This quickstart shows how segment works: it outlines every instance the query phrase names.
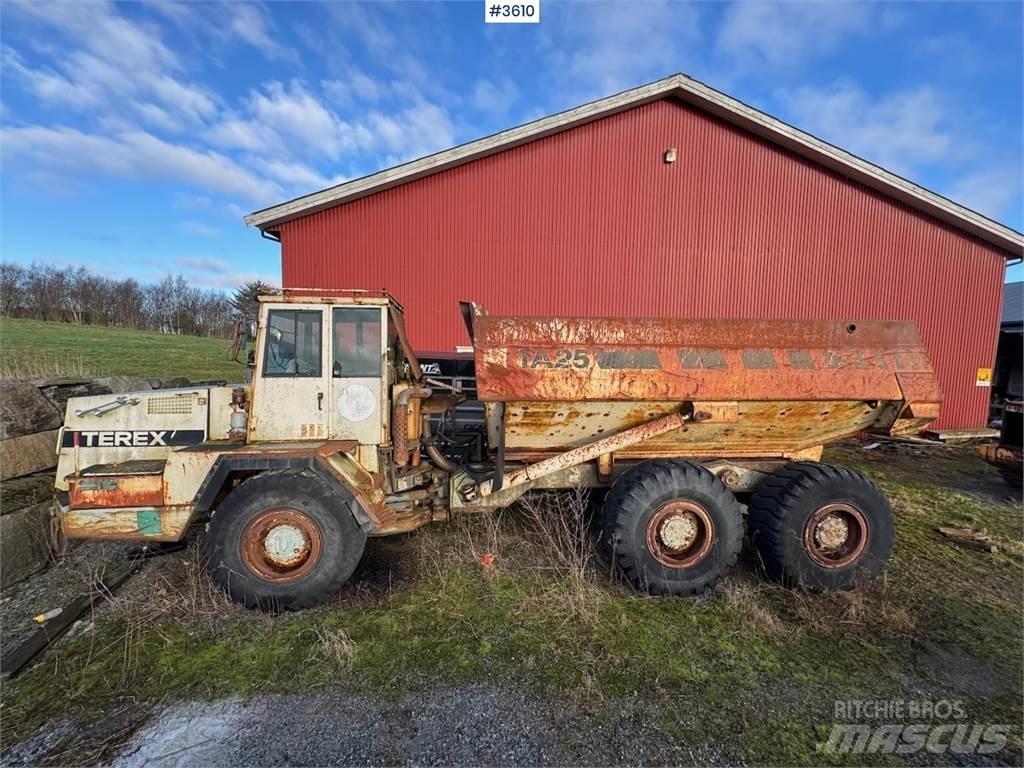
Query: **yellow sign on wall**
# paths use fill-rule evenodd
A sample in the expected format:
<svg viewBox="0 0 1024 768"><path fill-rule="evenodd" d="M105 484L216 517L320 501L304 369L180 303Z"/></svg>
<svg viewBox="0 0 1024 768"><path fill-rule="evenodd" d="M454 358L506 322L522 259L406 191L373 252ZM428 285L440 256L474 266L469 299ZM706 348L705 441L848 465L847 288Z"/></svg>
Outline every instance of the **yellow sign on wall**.
<svg viewBox="0 0 1024 768"><path fill-rule="evenodd" d="M981 387L991 387L992 368L977 368L976 386Z"/></svg>

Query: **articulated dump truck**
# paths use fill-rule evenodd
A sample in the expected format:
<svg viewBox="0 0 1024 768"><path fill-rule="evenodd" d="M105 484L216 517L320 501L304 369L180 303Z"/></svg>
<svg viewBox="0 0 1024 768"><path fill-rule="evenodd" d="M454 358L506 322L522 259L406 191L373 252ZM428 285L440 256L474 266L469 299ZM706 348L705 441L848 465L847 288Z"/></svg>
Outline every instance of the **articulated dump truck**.
<svg viewBox="0 0 1024 768"><path fill-rule="evenodd" d="M424 376L407 339L403 308L385 293L296 291L261 298L251 382L243 386L199 387L70 399L59 442L56 513L64 537L174 542L197 522L208 521L205 543L211 575L234 599L256 608L299 609L322 602L340 589L360 561L367 537L404 533L460 513L506 507L530 489L604 488L603 531L616 564L636 589L664 595L695 595L710 589L737 562L746 529L767 574L808 589L847 589L880 573L892 546L895 522L888 502L872 483L848 469L818 463L824 444L864 431L891 434L915 432L937 416L941 395L924 347L912 322L862 321L615 319L493 316L473 303L462 308L474 349L476 383L485 423L465 424L455 415L463 393Z"/></svg>

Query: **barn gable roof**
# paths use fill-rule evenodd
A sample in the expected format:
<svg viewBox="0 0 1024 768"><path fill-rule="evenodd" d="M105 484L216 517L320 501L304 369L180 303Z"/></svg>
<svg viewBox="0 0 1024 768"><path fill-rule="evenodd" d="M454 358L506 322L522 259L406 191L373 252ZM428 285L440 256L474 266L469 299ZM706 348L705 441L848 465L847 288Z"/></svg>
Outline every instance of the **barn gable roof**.
<svg viewBox="0 0 1024 768"><path fill-rule="evenodd" d="M801 155L998 247L1016 258L1024 255L1024 235L1010 228L775 118L685 75L675 75L464 144L270 207L247 215L246 224L268 231L285 222L402 184L650 102L671 97L688 103Z"/></svg>

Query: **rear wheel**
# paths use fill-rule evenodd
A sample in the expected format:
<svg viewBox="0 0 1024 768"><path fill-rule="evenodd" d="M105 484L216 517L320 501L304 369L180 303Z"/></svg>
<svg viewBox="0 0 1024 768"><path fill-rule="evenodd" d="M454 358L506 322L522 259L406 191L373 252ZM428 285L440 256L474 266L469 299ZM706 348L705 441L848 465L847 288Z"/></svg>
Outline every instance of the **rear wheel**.
<svg viewBox="0 0 1024 768"><path fill-rule="evenodd" d="M266 610L299 610L321 603L335 595L356 568L367 540L344 500L313 473L305 471L283 471L262 474L245 481L229 494L212 517L207 531L206 544L209 571L212 577L235 601Z"/></svg>
<svg viewBox="0 0 1024 768"><path fill-rule="evenodd" d="M793 463L770 477L750 500L750 515L753 539L764 570L788 584L814 590L846 590L875 578L882 570L890 554L894 537L894 517L888 502L876 486L864 477L848 469L812 462Z"/></svg>
<svg viewBox="0 0 1024 768"><path fill-rule="evenodd" d="M713 587L736 562L742 545L743 518L735 497L713 473L698 465L675 461L649 461L632 469L618 480L606 499L605 521L608 539L618 565L635 588L659 595L698 595Z"/></svg>

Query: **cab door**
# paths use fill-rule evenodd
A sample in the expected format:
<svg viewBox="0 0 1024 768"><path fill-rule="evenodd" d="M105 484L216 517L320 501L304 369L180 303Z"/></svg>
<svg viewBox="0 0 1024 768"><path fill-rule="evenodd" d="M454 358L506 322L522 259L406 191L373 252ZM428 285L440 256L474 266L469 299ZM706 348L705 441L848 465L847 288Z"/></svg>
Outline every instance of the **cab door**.
<svg viewBox="0 0 1024 768"><path fill-rule="evenodd" d="M382 407L384 401L384 374L387 327L383 305L336 307L331 309L332 349L331 378L330 438L337 440L355 440L364 446L381 444L387 422L386 409Z"/></svg>
<svg viewBox="0 0 1024 768"><path fill-rule="evenodd" d="M324 333L328 308L299 308L283 303L265 305L264 336L257 361L257 375L254 382L254 402L249 424L249 439L255 441L326 440L329 428L329 371Z"/></svg>

